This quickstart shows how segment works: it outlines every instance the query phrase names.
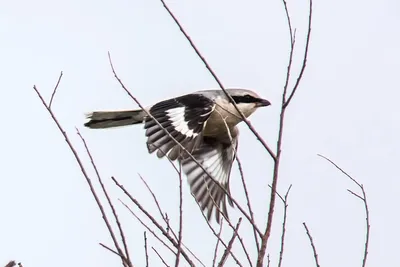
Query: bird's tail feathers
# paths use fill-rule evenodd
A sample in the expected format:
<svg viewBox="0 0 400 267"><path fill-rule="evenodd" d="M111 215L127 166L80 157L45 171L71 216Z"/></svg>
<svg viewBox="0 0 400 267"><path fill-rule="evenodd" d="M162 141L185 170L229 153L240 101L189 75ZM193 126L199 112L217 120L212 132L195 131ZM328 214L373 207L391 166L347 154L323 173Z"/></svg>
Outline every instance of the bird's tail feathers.
<svg viewBox="0 0 400 267"><path fill-rule="evenodd" d="M139 109L137 110L115 111L97 111L90 113L86 114L86 118L90 120L84 124L86 127L95 129L104 128L108 128L124 126L143 123L145 118L146 114L143 110Z"/></svg>

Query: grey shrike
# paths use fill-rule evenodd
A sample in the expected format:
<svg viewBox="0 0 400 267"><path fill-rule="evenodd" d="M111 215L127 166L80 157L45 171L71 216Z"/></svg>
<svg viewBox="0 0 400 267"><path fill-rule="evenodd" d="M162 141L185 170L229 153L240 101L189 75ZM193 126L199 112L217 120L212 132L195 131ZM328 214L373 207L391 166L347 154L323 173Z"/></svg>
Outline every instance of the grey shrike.
<svg viewBox="0 0 400 267"><path fill-rule="evenodd" d="M210 221L214 208L217 222L220 223L220 213L228 219L226 200L233 206L231 198L224 193L229 191L229 179L238 144L238 129L236 125L241 122L242 118L228 98L222 90L204 90L162 101L146 108L145 111L141 109L122 111L98 111L88 114L89 121L83 125L90 128L109 128L143 123L146 130L147 144L149 153L157 152L159 159L166 155L171 161L178 160L182 165L182 170L186 174L192 193L202 210ZM227 91L245 117L249 117L257 108L271 105L269 101L261 98L255 93L249 90L241 89L227 89ZM214 181L219 182L219 186ZM210 179L209 174L214 180Z"/></svg>

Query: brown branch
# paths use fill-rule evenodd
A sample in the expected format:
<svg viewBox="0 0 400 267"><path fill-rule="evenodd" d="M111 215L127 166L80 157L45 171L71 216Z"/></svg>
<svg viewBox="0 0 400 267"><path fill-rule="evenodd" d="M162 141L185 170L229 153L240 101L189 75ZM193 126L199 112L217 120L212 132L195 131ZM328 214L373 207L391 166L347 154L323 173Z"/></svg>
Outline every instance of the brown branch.
<svg viewBox="0 0 400 267"><path fill-rule="evenodd" d="M109 247L102 243L100 243L98 244L107 250L111 252L119 257L121 257L121 255L117 252Z"/></svg>
<svg viewBox="0 0 400 267"><path fill-rule="evenodd" d="M153 250L157 255L163 263L165 266L169 267L169 266L163 258L159 253L153 246L152 248Z"/></svg>
<svg viewBox="0 0 400 267"><path fill-rule="evenodd" d="M362 267L365 267L367 262L368 250L369 246L370 230L370 221L369 210L366 193L363 185L358 182L351 176L330 159L320 154L316 154L319 156L325 159L346 176L361 189L362 195L362 196L356 193L349 189L347 189L347 191L359 199L363 201L364 205L364 209L366 214L366 228L365 241L363 257Z"/></svg>
<svg viewBox="0 0 400 267"><path fill-rule="evenodd" d="M240 174L243 187L246 198L247 204L252 222L254 238L257 250L258 252L260 248L259 245L258 237L256 228L253 226L255 225L254 214L252 210L252 208L249 195L248 193L247 186L245 180L241 162L237 154L236 155L236 159L238 166Z"/></svg>
<svg viewBox="0 0 400 267"><path fill-rule="evenodd" d="M238 230L240 226L242 219L243 218L239 218L238 222L234 230L233 235L228 244L228 246L225 250L218 265L218 267L222 267L225 263L228 257L228 256L232 249L233 243L235 239L238 235Z"/></svg>
<svg viewBox="0 0 400 267"><path fill-rule="evenodd" d="M209 72L213 77L219 86L221 90L222 90L233 105L242 118L242 119L253 133L259 141L268 152L275 161L275 155L273 151L269 147L264 140L259 134L248 120L244 115L239 109L232 98L227 92L224 86L205 58L201 53L184 29L177 18L175 16L166 4L164 0L160 0L166 10L174 21L190 44L190 45L204 64Z"/></svg>
<svg viewBox="0 0 400 267"><path fill-rule="evenodd" d="M281 196L277 193L279 197L282 201L284 205L284 213L282 226L281 245L280 249L279 258L278 267L281 267L282 265L283 256L284 250L284 246L286 230L287 215L288 201L288 196L292 185L290 185L284 197Z"/></svg>
<svg viewBox="0 0 400 267"><path fill-rule="evenodd" d="M147 240L146 231L144 231L144 243L145 257L146 267L149 267L149 259L148 255Z"/></svg>
<svg viewBox="0 0 400 267"><path fill-rule="evenodd" d="M86 141L81 134L78 129L76 129L77 133L84 145L86 151L91 161L92 166L95 171L99 183L107 200L117 224L123 244L127 262L128 266L132 266L131 259L130 259L128 247L123 229L116 211L112 202L105 187L97 167L96 163L95 163L87 144ZM117 242L117 246L116 247L119 253L119 254L123 255L122 251ZM112 239L117 239L113 236L113 232L112 235Z"/></svg>
<svg viewBox="0 0 400 267"><path fill-rule="evenodd" d="M283 108L287 108L295 94L297 90L301 80L304 72L306 68L306 65L308 56L308 52L311 34L312 16L312 0L309 0L309 14L308 25L308 29L304 54L301 70L295 84L289 97L286 101L283 106Z"/></svg>
<svg viewBox="0 0 400 267"><path fill-rule="evenodd" d="M153 225L157 227L161 232L171 243L175 248L178 248L178 244L175 239L171 237L167 231L162 227L146 209L144 209L142 205L126 190L124 186L119 183L114 177L111 177L114 182L125 194L136 206L138 208L139 208L142 213L146 215L146 216L153 224ZM189 264L191 266L195 266L191 259L189 257L184 250L180 250L182 255Z"/></svg>
<svg viewBox="0 0 400 267"><path fill-rule="evenodd" d="M316 251L316 248L314 244L313 239L305 222L303 222L303 225L306 231L308 237L310 241L310 242L313 252L316 266L319 267L320 267L318 260L318 255Z"/></svg>
<svg viewBox="0 0 400 267"><path fill-rule="evenodd" d="M182 189L182 171L181 164L179 164L179 225L178 240L177 257L176 255L175 267L178 267L179 265L179 261L182 248L181 247L182 243L183 217L183 208Z"/></svg>
<svg viewBox="0 0 400 267"><path fill-rule="evenodd" d="M261 241L261 247L258 256L257 263L257 267L263 267L263 263L266 252L268 241L271 234L272 225L275 205L276 197L275 193L277 188L279 175L279 170L281 154L281 150L283 138L284 121L286 109L296 91L301 80L305 69L308 53L308 49L311 32L312 10L312 0L309 0L309 12L308 31L306 43L306 50L303 58L303 62L302 69L297 79L296 83L288 100L286 100L287 86L289 82L290 74L287 74L287 80L284 89L282 97L280 118L279 123L279 128L277 144L277 151L273 169L272 188L270 198L270 202L269 209L267 217L267 223L265 231ZM295 37L291 35L291 49L288 66L288 71L289 73L291 68L292 62L292 58L294 47L294 39ZM290 20L289 14L287 11L287 19ZM291 24L289 21L290 29L291 31Z"/></svg>
<svg viewBox="0 0 400 267"><path fill-rule="evenodd" d="M220 224L220 228L218 234L218 236L214 251L213 261L212 266L214 267L216 263L217 253L218 255L218 250L220 242L222 230L223 223L223 219Z"/></svg>
<svg viewBox="0 0 400 267"><path fill-rule="evenodd" d="M61 79L63 75L63 73L61 70L60 75L57 82L55 86L49 102L49 106L48 104L49 109L51 109L51 106L57 90L59 86Z"/></svg>
<svg viewBox="0 0 400 267"><path fill-rule="evenodd" d="M217 181L214 178L204 167L203 165L198 162L196 158L194 158L192 154L179 142L163 127L159 121L154 118L141 104L132 94L127 88L117 74L115 70L112 62L110 53L108 53L109 61L114 76L124 90L131 98L146 114L150 118L158 125L171 140L175 142L177 146L179 146L182 151L188 155L204 172L223 192L228 196L240 211L246 218L256 229L258 234L262 237L262 233L254 223L251 218L244 210L239 204L221 184Z"/></svg>
<svg viewBox="0 0 400 267"><path fill-rule="evenodd" d="M76 161L80 168L81 172L85 178L88 184L92 194L95 200L102 215L103 220L106 225L110 235L112 238L115 246L122 252L122 250L120 249L114 233L110 223L98 196L82 162L79 156L71 142L67 134L50 108L34 84L33 88L36 93L44 106L52 118L52 119L63 136L67 144L74 156ZM123 266L127 266L127 259L121 252L120 256ZM58 87L59 81L53 91L53 95L54 95Z"/></svg>

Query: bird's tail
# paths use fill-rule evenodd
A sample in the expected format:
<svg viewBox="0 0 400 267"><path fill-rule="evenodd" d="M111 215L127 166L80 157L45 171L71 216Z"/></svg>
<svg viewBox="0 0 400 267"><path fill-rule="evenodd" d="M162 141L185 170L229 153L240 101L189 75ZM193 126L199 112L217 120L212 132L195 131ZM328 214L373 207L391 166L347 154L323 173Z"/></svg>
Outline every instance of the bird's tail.
<svg viewBox="0 0 400 267"><path fill-rule="evenodd" d="M115 111L97 111L87 114L89 121L84 124L86 127L95 129L104 128L108 128L124 126L143 123L145 118L146 114L143 110L139 109L139 110Z"/></svg>

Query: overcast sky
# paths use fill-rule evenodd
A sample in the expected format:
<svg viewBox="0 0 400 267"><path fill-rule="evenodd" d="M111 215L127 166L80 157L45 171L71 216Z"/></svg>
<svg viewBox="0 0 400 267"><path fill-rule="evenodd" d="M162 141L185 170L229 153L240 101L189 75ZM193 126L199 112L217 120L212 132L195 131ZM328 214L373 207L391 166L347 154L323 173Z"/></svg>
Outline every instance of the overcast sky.
<svg viewBox="0 0 400 267"><path fill-rule="evenodd" d="M99 131L83 129L84 113L94 110L133 108L137 107L121 88L113 76L108 62L107 51L111 53L117 72L136 97L145 105L167 98L201 89L216 88L216 83L201 63L158 0L77 1L22 0L2 2L0 10L0 67L2 128L0 134L1 177L0 182L0 265L14 259L23 263L25 267L68 266L116 266L120 263L117 257L98 246L99 241L111 245L104 223L86 183L67 145L32 89L34 83L48 100L61 70L65 73L53 104L54 111L75 145L91 175L90 163L76 134L75 126L79 128L86 139L114 201L123 196L108 179L113 174L150 210L156 214L155 205L139 178L139 172L158 196L163 208L176 224L179 199L178 180L168 161L147 153L144 132L139 126ZM307 222L315 241L322 266L361 266L365 232L365 216L362 203L345 189L358 190L348 179L319 157L317 152L328 156L364 184L369 202L371 221L371 234L368 266L400 266L398 251L400 216L398 210L400 199L400 124L399 91L400 55L399 48L400 2L395 0L377 1L314 1L314 18L308 65L297 95L288 110L285 127L281 174L278 189L283 195L291 183L284 266L313 266L313 255L301 222ZM251 122L270 145L275 147L280 101L289 51L288 34L282 1L230 1L226 0L188 1L173 0L168 3L226 86L251 88L272 102L272 106L259 111L251 117ZM270 192L268 185L271 181L272 161L245 125L240 125L241 135L239 151L258 223L263 230ZM189 187L184 183L184 241L209 267L214 247L214 239L189 192ZM143 267L143 227L116 201L125 228L134 263ZM298 72L302 54L307 20L307 0L288 2L298 37L294 72ZM282 204L277 202L275 219L268 252L275 267L278 259ZM231 177L231 193L245 206L238 170L235 165ZM159 242L149 235L149 246L155 246L170 260L170 254L161 248ZM252 244L252 232L243 224L243 238ZM151 251L151 266L160 266L160 262ZM231 219L236 222L240 212L230 209ZM251 255L255 255L254 247L250 247Z"/></svg>

